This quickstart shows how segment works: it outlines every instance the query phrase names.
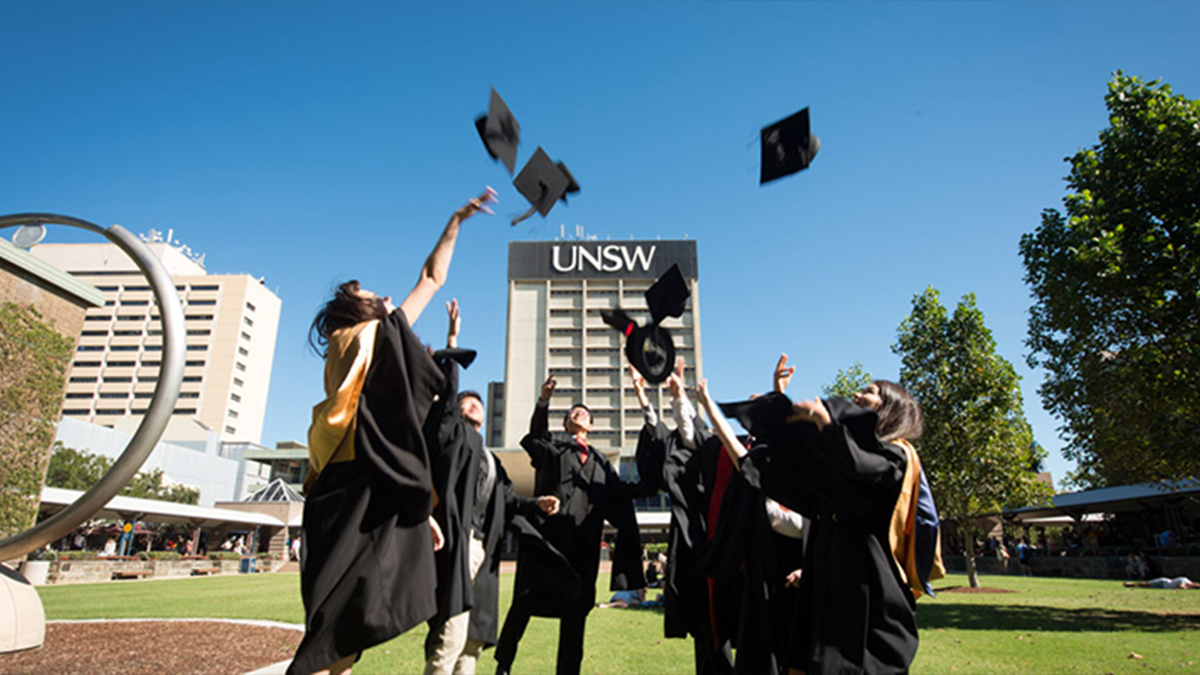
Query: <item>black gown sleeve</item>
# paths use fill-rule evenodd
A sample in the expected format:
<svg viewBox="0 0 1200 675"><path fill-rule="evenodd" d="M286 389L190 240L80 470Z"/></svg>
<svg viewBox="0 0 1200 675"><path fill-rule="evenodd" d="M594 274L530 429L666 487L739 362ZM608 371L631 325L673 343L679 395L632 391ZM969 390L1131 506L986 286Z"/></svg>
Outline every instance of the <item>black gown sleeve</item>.
<svg viewBox="0 0 1200 675"><path fill-rule="evenodd" d="M552 439L549 429L548 422L549 405L539 401L536 405L531 419L529 433L521 441L521 446L527 453L535 470L540 469L546 456L553 450Z"/></svg>

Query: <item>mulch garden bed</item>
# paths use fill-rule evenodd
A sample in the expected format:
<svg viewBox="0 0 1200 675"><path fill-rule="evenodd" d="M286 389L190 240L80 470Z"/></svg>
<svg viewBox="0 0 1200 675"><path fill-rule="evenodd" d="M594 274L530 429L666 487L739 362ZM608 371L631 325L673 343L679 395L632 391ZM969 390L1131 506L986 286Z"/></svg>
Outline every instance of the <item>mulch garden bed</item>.
<svg viewBox="0 0 1200 675"><path fill-rule="evenodd" d="M47 622L45 643L41 648L0 655L0 671L8 675L72 675L83 673L98 675L145 675L153 673L169 673L181 675L233 675L250 672L291 657L303 636L302 631L287 628L214 620Z"/></svg>

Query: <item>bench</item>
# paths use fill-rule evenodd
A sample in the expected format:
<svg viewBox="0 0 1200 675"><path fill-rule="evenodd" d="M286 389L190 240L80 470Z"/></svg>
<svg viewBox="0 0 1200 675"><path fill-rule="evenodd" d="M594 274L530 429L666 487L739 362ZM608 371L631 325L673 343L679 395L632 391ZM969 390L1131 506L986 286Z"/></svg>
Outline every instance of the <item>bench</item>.
<svg viewBox="0 0 1200 675"><path fill-rule="evenodd" d="M153 570L123 570L119 571L113 571L112 574L113 579L120 579L139 578L153 574Z"/></svg>
<svg viewBox="0 0 1200 675"><path fill-rule="evenodd" d="M204 568L195 568L191 570L191 575L202 575L215 574L220 572L220 567L208 567Z"/></svg>

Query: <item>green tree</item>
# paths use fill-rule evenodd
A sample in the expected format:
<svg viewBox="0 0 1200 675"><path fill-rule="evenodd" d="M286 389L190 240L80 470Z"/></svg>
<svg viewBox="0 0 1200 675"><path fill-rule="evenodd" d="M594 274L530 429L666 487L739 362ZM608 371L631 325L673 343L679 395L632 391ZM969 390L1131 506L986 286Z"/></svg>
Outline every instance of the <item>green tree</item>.
<svg viewBox="0 0 1200 675"><path fill-rule="evenodd" d="M67 447L59 442L55 446L47 473L46 484L55 487L79 490L89 490L113 465L114 461L107 457ZM189 504L199 504L200 489L180 484L168 484L161 469L154 469L137 473L121 491L120 495Z"/></svg>
<svg viewBox="0 0 1200 675"><path fill-rule="evenodd" d="M860 361L856 361L851 367L844 371L839 369L832 384L822 386L823 397L828 398L836 397L850 399L855 394L861 391L874 380L871 374L865 371Z"/></svg>
<svg viewBox="0 0 1200 675"><path fill-rule="evenodd" d="M0 536L11 536L31 526L36 516L47 465L61 408L66 372L74 347L73 340L58 333L35 309L5 302L0 304L0 487Z"/></svg>
<svg viewBox="0 0 1200 675"><path fill-rule="evenodd" d="M1063 421L1064 456L1078 462L1074 481L1084 486L1105 486L1200 475L1200 214L1200 102L1172 94L1170 87L1157 81L1149 83L1117 72L1108 86L1109 127L1099 133L1099 143L1066 159L1071 165L1064 213L1047 208L1036 231L1021 238L1020 250L1035 303L1028 324L1029 365L1048 371L1039 392L1046 407Z"/></svg>
<svg viewBox="0 0 1200 675"><path fill-rule="evenodd" d="M1019 379L1011 363L996 354L996 344L972 293L963 297L951 317L941 303L938 291L931 288L914 297L912 313L901 324L893 351L902 358L901 384L920 402L924 418L924 433L919 442L920 456L942 517L956 522L964 536L970 586L980 586L974 560L973 538L968 533L968 523L975 517L999 512L1008 507L1021 507L1043 502L1050 495L1050 486L1038 481L1030 469L1040 461L1041 447L1033 442L1031 428L1024 416Z"/></svg>
<svg viewBox="0 0 1200 675"><path fill-rule="evenodd" d="M94 486L113 464L113 459L100 455L96 455L65 446L60 442L56 442L50 460L46 478L46 485L59 488L85 491Z"/></svg>

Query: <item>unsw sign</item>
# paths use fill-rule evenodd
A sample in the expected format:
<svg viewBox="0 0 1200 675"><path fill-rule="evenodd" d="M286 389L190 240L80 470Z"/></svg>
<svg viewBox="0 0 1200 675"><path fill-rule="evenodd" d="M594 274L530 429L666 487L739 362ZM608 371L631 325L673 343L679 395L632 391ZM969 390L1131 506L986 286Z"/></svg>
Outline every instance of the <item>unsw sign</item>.
<svg viewBox="0 0 1200 675"><path fill-rule="evenodd" d="M697 278L697 263L696 242L692 240L654 241L584 241L510 242L508 273L508 279L604 278L658 278L674 264L678 264L685 278Z"/></svg>

